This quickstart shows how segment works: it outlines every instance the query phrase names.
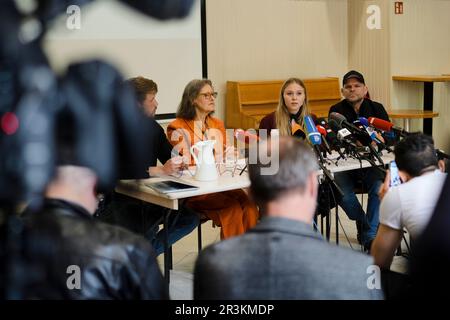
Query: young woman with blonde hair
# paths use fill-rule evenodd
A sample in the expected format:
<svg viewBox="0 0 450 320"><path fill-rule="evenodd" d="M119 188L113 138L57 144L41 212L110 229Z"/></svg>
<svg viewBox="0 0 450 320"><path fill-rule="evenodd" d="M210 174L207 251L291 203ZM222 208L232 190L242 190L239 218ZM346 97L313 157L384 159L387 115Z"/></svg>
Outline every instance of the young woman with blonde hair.
<svg viewBox="0 0 450 320"><path fill-rule="evenodd" d="M259 129L265 129L269 131L268 134L270 134L270 130L278 128L280 136L292 136L298 126L303 129L303 121L304 116L309 115L309 111L307 103L307 95L306 88L302 80L295 78L290 78L284 82L280 91L279 103L276 110L262 119L260 123Z"/></svg>

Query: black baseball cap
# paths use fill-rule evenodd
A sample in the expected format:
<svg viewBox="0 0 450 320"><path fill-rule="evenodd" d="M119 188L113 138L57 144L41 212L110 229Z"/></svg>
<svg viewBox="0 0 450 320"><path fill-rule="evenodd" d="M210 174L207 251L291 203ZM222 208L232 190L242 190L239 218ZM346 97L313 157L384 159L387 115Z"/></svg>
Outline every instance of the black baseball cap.
<svg viewBox="0 0 450 320"><path fill-rule="evenodd" d="M343 84L344 86L348 79L353 78L357 79L360 82L364 84L365 84L365 82L364 78L362 74L354 70L351 70L344 75L343 80Z"/></svg>

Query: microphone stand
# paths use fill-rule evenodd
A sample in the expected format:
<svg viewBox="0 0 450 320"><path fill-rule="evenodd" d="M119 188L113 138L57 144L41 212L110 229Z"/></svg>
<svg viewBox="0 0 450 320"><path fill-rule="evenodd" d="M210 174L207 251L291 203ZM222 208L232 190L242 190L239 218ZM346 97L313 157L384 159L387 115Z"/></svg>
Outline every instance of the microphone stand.
<svg viewBox="0 0 450 320"><path fill-rule="evenodd" d="M326 192L323 194L324 198L320 197L321 200L327 199L327 205L319 200L319 198L317 202L316 213L314 218L317 223L317 217L320 213L321 217L322 224L321 231L323 235L323 219L325 215L325 234L328 241L330 240L330 232L331 228L330 219L332 205L331 202L330 194L333 194L333 198L335 199L334 192L335 189L339 194L339 198L343 197L344 194L342 190L337 184L334 179L330 171L326 168L322 162L317 162L322 171L323 175L323 180L319 181L320 185L319 192ZM328 192L323 189L328 186L329 190ZM333 203L337 206L336 202Z"/></svg>
<svg viewBox="0 0 450 320"><path fill-rule="evenodd" d="M371 153L371 154L375 156L381 165L384 166L384 163L381 157L372 145L370 142L368 146Z"/></svg>
<svg viewBox="0 0 450 320"><path fill-rule="evenodd" d="M331 173L323 164L319 162L318 164L322 171L326 180L334 186L339 193L339 194L341 197L345 194L335 181L334 178Z"/></svg>
<svg viewBox="0 0 450 320"><path fill-rule="evenodd" d="M382 167L379 166L381 165L378 165L369 157L362 155L358 154L358 159L360 160L364 160L368 161L371 165L373 167L379 170L384 174L386 174L386 170ZM384 165L383 161L382 164Z"/></svg>

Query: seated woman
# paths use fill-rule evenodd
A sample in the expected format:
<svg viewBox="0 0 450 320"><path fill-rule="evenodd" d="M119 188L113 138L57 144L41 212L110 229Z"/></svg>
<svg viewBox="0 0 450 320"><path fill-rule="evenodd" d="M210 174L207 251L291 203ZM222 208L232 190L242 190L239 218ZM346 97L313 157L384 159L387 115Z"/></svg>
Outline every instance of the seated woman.
<svg viewBox="0 0 450 320"><path fill-rule="evenodd" d="M190 147L197 142L215 138L216 142L216 155L222 155L225 144L225 128L223 122L211 115L215 110L215 99L217 95L214 91L210 80L193 80L187 84L184 90L181 102L178 108L175 120L169 124L167 131L168 139L189 163L194 164L189 154ZM241 234L256 225L259 215L258 211L255 205L243 190L233 190L224 192L198 196L187 199L185 205L198 213L202 214L212 220L217 225L221 227L221 239L226 239Z"/></svg>
<svg viewBox="0 0 450 320"><path fill-rule="evenodd" d="M261 120L259 128L261 133L261 129L266 129L269 136L272 129L278 129L280 136L297 136L295 137L305 138L303 127L303 118L310 113L307 106L307 94L305 85L299 78L290 78L284 82L281 88L279 102L276 110L266 116Z"/></svg>

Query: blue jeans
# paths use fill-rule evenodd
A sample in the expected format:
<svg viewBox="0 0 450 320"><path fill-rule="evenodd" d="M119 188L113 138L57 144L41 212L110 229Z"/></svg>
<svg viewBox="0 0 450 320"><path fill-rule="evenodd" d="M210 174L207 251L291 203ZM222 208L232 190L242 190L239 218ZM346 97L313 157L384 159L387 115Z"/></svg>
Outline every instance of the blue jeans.
<svg viewBox="0 0 450 320"><path fill-rule="evenodd" d="M168 223L169 227L168 243L170 247L176 242L193 231L198 225L200 221L198 215L191 211L184 208L182 208L178 211L174 211L170 214ZM159 255L164 252L164 245L165 229L163 228L159 229L159 224L163 222L161 218L161 221L157 222L150 227L145 234L145 236L151 243L156 252L156 255Z"/></svg>
<svg viewBox="0 0 450 320"><path fill-rule="evenodd" d="M362 236L361 240L363 245L367 244L375 238L379 222L379 211L380 201L378 195L379 189L383 182L383 175L377 168L367 168L337 173L334 175L336 183L340 186L344 193L344 195L339 202L340 205L351 220L355 220L362 225ZM355 187L360 187L363 186L363 191L368 193L367 214L365 212L357 198L354 191Z"/></svg>

